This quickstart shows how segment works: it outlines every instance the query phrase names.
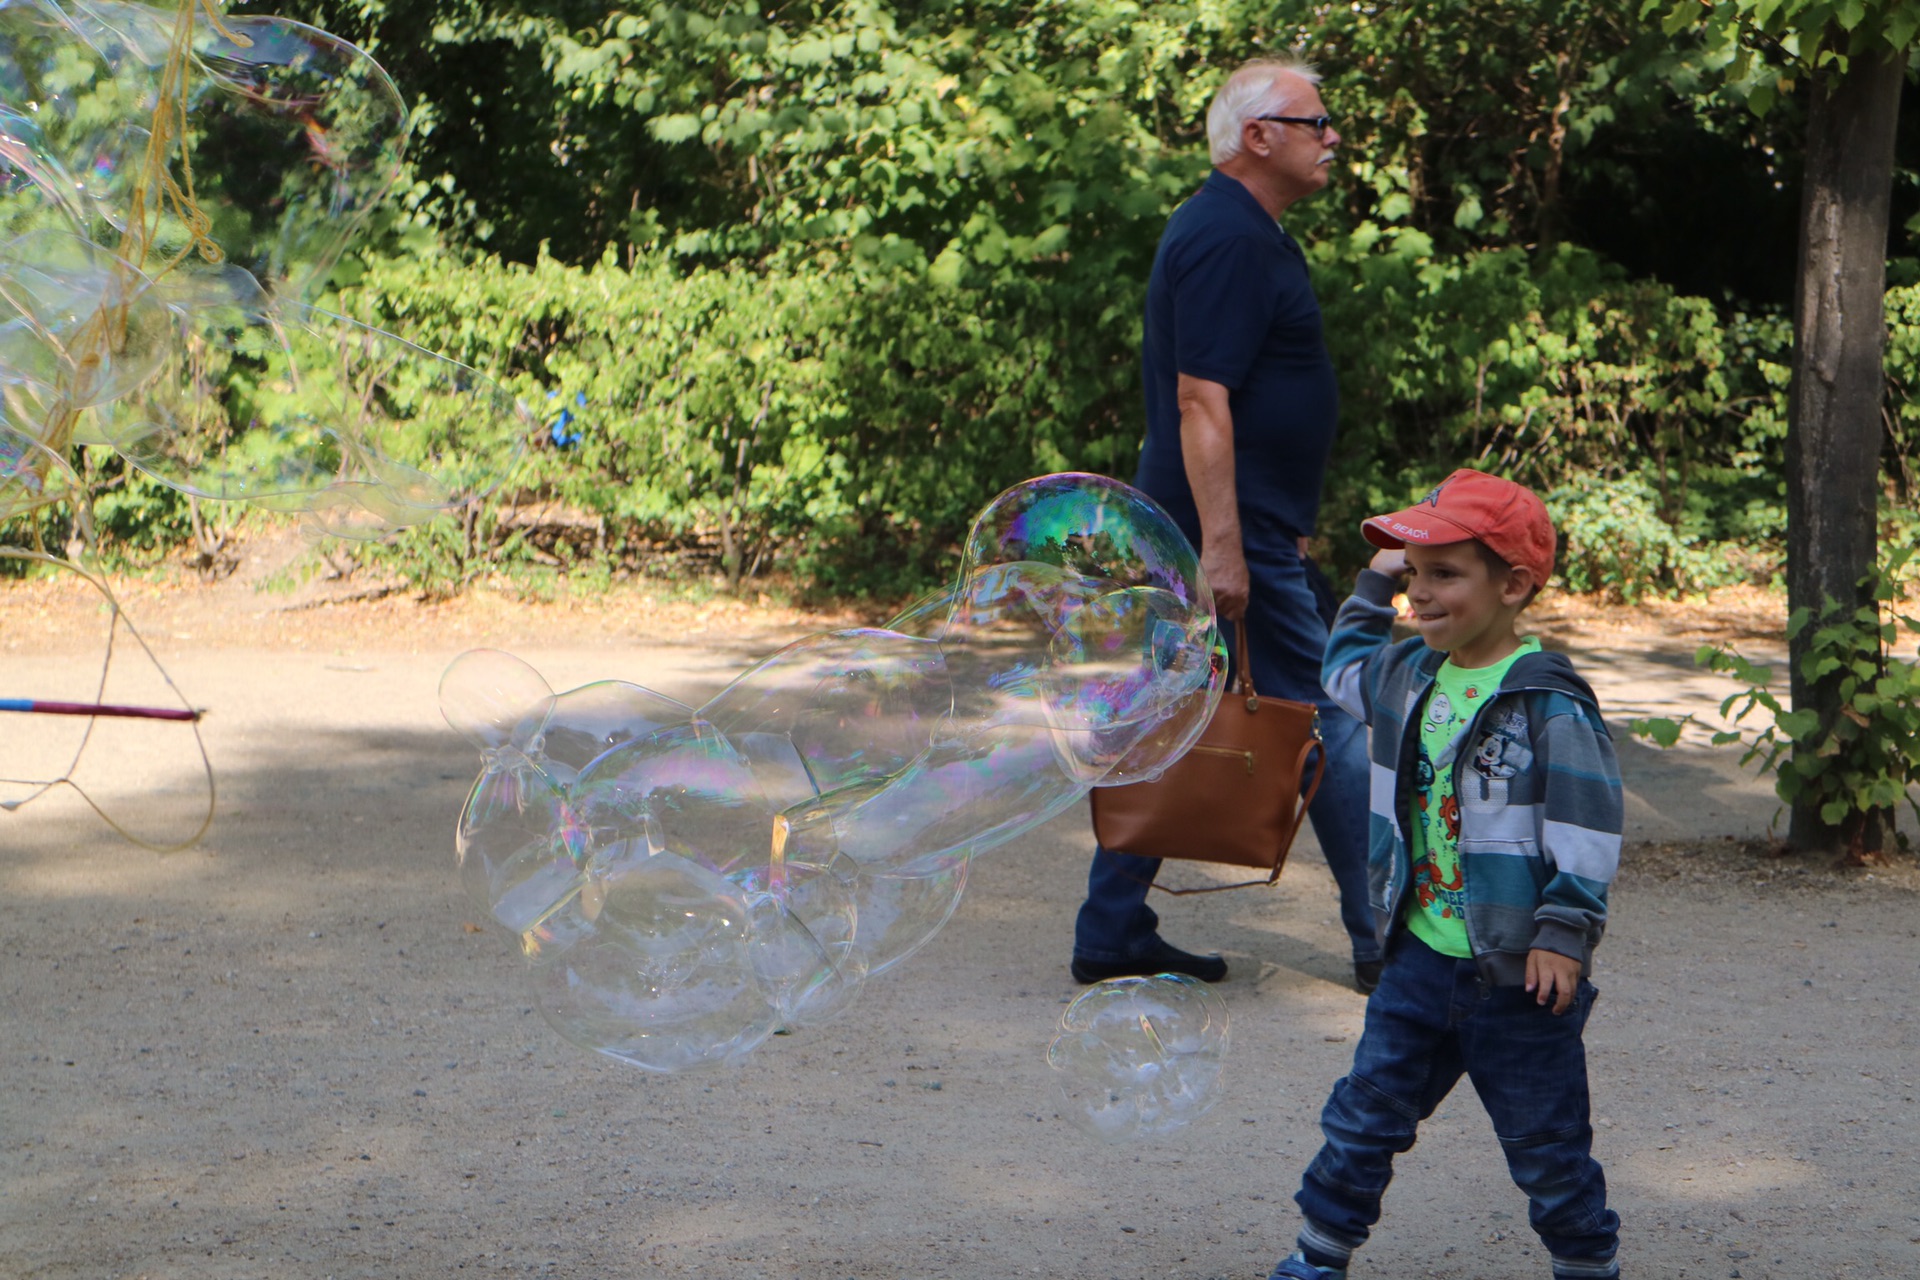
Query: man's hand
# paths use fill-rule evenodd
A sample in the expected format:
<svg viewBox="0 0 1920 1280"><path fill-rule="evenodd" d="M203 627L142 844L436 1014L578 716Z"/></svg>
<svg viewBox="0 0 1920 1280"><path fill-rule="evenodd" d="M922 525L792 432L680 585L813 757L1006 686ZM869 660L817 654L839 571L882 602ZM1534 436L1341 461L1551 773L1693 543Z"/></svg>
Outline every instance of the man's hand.
<svg viewBox="0 0 1920 1280"><path fill-rule="evenodd" d="M1213 593L1218 617L1228 621L1237 620L1245 614L1250 594L1250 580L1243 549L1237 541L1221 540L1207 540L1201 555L1201 569Z"/></svg>
<svg viewBox="0 0 1920 1280"><path fill-rule="evenodd" d="M1534 947L1529 953L1526 966L1525 990L1535 995L1537 1004L1545 1005L1552 999L1551 1013L1561 1015L1573 1004L1582 969L1580 960L1555 952Z"/></svg>

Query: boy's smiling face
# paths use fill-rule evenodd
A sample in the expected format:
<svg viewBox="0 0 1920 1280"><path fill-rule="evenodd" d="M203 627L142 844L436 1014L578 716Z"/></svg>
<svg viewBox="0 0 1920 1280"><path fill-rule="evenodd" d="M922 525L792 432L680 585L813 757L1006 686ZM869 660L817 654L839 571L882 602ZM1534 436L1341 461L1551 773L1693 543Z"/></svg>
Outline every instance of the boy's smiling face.
<svg viewBox="0 0 1920 1280"><path fill-rule="evenodd" d="M1407 545L1404 552L1409 571L1405 590L1421 637L1430 648L1448 652L1457 667L1475 668L1491 665L1514 651L1520 645L1512 623L1532 593L1532 571L1520 566L1497 571L1477 543L1467 541L1438 546Z"/></svg>

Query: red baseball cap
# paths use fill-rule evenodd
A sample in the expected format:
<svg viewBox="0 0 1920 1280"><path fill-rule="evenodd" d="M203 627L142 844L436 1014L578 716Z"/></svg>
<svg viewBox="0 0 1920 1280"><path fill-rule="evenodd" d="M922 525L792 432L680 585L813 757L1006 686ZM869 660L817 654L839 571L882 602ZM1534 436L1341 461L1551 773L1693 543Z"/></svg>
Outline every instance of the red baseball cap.
<svg viewBox="0 0 1920 1280"><path fill-rule="evenodd" d="M1363 535L1376 547L1398 549L1412 543L1427 546L1439 546L1477 539L1505 562L1533 569L1537 585L1544 585L1552 573L1556 552L1556 532L1542 500L1527 487L1500 477L1465 468L1455 471L1420 502L1409 508L1368 519L1362 526Z"/></svg>

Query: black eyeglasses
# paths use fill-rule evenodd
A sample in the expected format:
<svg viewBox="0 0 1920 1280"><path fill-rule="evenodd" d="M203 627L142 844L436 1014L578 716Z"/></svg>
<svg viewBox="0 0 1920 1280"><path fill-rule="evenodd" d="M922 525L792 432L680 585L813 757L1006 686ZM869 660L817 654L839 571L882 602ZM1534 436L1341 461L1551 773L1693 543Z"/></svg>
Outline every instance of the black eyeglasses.
<svg viewBox="0 0 1920 1280"><path fill-rule="evenodd" d="M1317 138L1324 138L1324 134L1333 122L1333 116L1323 115L1309 117L1270 115L1257 116L1253 119L1286 124L1297 124L1311 127L1315 130Z"/></svg>

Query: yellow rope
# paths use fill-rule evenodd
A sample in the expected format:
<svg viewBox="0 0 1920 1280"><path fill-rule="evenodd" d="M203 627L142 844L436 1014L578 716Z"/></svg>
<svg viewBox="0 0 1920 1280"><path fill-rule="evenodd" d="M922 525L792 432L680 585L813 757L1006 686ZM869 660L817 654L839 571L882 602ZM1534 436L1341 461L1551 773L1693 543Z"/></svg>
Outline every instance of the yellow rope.
<svg viewBox="0 0 1920 1280"><path fill-rule="evenodd" d="M166 274L196 251L208 264L224 261L224 250L211 236L212 218L197 204L187 132L187 89L196 11L202 11L213 30L240 48L252 48L251 39L225 25L216 0L180 0L142 165L130 195L126 223L117 255L153 279ZM92 401L92 381L113 355L124 352L131 298L98 309L76 333L68 349L70 375L48 411L41 436L50 451L65 457L81 410ZM165 209L170 209L186 228L188 243L155 270L147 273L147 261ZM170 157L178 147L180 176L174 175ZM122 281L128 293L138 295L133 279Z"/></svg>
<svg viewBox="0 0 1920 1280"><path fill-rule="evenodd" d="M224 251L211 237L212 218L196 203L190 154L186 146L186 91L196 8L203 11L214 31L240 47L251 47L253 41L225 25L215 0L181 0L151 126L143 169L131 193L126 236L120 255L143 270L159 221L157 212L149 228L148 202L156 185L164 202L185 225L189 239L187 245L153 274L164 274L197 250L205 261L216 264L224 259ZM169 160L175 145L179 145L181 177L176 180Z"/></svg>

